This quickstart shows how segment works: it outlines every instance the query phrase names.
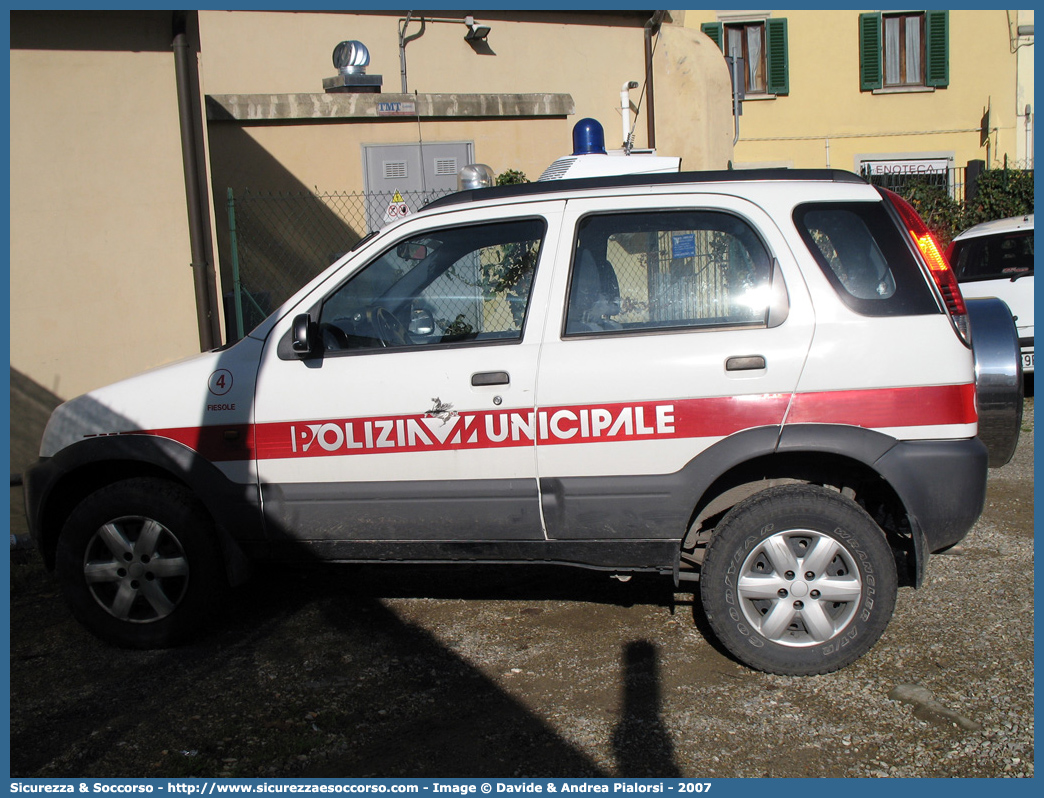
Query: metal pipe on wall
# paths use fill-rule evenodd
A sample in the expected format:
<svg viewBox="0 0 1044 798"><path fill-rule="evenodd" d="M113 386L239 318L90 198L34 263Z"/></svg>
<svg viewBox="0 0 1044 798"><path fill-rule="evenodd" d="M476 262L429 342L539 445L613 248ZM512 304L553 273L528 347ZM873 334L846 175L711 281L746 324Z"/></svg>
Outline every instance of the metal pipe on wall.
<svg viewBox="0 0 1044 798"><path fill-rule="evenodd" d="M655 114L653 68L653 55L652 36L659 32L659 28L667 13L667 10L657 10L645 24L644 29L645 67L647 105L646 109L647 123L647 147L655 150Z"/></svg>
<svg viewBox="0 0 1044 798"><path fill-rule="evenodd" d="M400 65L401 93L407 94L407 76L405 50L406 41L405 36L405 31L411 20L412 16L412 11L408 11L405 20L400 20L399 34L398 39Z"/></svg>
<svg viewBox="0 0 1044 798"><path fill-rule="evenodd" d="M187 35L184 31L184 20L175 15L172 47L174 53L178 104L188 216L191 258L191 267L193 272L200 350L207 351L217 347L217 320L211 300L212 265L208 262L205 235L203 188L199 179L200 167L199 154L196 144L196 129L191 86L191 73L189 61L191 50Z"/></svg>
<svg viewBox="0 0 1044 798"><path fill-rule="evenodd" d="M1033 136L1033 113L1031 104L1025 105L1025 126L1026 142L1025 146L1026 158L1025 168L1029 169L1033 169L1033 145L1034 141Z"/></svg>

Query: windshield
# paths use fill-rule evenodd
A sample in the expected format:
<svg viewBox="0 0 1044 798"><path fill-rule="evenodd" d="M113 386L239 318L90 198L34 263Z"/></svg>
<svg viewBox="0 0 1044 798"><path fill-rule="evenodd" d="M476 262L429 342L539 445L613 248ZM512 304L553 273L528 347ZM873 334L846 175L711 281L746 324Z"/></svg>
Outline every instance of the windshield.
<svg viewBox="0 0 1044 798"><path fill-rule="evenodd" d="M950 260L959 281L965 282L996 279L1012 279L1033 274L1033 230L969 238L955 242Z"/></svg>

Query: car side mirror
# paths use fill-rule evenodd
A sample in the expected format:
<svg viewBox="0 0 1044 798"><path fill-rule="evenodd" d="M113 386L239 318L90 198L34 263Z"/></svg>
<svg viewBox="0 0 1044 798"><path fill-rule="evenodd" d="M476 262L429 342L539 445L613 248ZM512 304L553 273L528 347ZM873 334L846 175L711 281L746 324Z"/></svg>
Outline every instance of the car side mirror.
<svg viewBox="0 0 1044 798"><path fill-rule="evenodd" d="M407 242L397 245L396 250L397 256L404 260L411 261L420 261L425 259L429 255L428 248L424 245L412 242Z"/></svg>
<svg viewBox="0 0 1044 798"><path fill-rule="evenodd" d="M291 345L292 351L298 356L302 358L313 356L321 349L318 324L312 320L310 314L304 313L296 316L293 322Z"/></svg>

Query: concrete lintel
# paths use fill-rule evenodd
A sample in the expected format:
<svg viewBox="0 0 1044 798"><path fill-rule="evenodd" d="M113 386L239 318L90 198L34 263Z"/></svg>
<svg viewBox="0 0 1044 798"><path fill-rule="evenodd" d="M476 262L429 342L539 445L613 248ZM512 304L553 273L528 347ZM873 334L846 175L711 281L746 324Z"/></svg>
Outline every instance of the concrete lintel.
<svg viewBox="0 0 1044 798"><path fill-rule="evenodd" d="M575 105L571 95L560 93L490 94L311 93L280 94L207 95L206 102L208 120L251 122L353 119L478 118L521 117L560 117L575 114Z"/></svg>

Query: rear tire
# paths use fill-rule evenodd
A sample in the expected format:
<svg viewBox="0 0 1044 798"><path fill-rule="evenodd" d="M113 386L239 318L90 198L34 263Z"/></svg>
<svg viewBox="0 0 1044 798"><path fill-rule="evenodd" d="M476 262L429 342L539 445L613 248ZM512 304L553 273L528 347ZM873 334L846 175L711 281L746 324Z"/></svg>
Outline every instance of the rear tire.
<svg viewBox="0 0 1044 798"><path fill-rule="evenodd" d="M88 496L70 514L59 537L55 567L64 596L75 617L94 634L111 643L130 648L159 648L179 644L198 631L213 613L226 584L222 562L212 522L201 503L185 487L159 479L139 478L113 483Z"/></svg>
<svg viewBox="0 0 1044 798"><path fill-rule="evenodd" d="M893 613L898 588L893 555L881 530L858 504L832 491L812 485L792 485L765 490L736 505L720 522L707 548L700 579L700 591L708 622L721 643L742 662L758 670L787 675L825 674L849 664L867 652L882 635Z"/></svg>

